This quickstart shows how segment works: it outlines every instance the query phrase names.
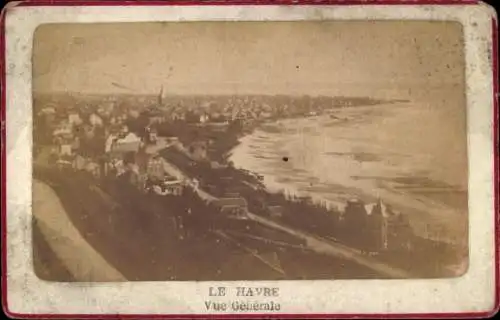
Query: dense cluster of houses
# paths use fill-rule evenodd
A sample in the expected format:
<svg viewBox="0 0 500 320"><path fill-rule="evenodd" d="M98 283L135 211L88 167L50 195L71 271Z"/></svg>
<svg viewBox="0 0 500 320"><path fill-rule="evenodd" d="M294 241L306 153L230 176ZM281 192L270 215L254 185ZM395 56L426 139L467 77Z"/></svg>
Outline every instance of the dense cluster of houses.
<svg viewBox="0 0 500 320"><path fill-rule="evenodd" d="M185 102L181 102L175 105L167 105L165 109L165 114L168 119L185 121L189 123L196 123L214 126L224 126L235 120L248 121L268 119L272 118L273 114L273 108L268 104L264 103L260 103L250 98L236 97L232 97L223 102L210 101L198 105L191 105Z"/></svg>
<svg viewBox="0 0 500 320"><path fill-rule="evenodd" d="M151 182L160 185L160 194L179 194L182 189L180 182L165 174L159 174L158 167L161 163L154 147L158 140L156 129L150 125L161 120L158 114L151 114L149 123L145 130L144 135L140 136L128 129L126 119L137 115L118 112L112 108L107 109L99 108L92 112L66 110L59 113L53 107L49 106L40 110L37 120L43 123L42 129L49 131L51 140L46 142L51 148L51 155L57 165L71 167L76 170L86 170L98 178L119 176L127 171L131 171L137 173L144 188L150 189ZM158 187L152 190L157 191Z"/></svg>

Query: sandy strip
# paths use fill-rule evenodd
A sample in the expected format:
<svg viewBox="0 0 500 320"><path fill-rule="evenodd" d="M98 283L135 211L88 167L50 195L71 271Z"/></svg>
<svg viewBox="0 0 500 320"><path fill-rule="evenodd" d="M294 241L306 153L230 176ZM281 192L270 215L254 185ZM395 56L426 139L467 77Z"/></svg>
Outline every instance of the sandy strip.
<svg viewBox="0 0 500 320"><path fill-rule="evenodd" d="M107 262L97 251L88 244L71 222L60 201L55 192L46 184L39 181L35 180L33 184L33 207L36 208L33 212L40 229L48 244L55 254L71 274L76 281L126 281L127 279Z"/></svg>

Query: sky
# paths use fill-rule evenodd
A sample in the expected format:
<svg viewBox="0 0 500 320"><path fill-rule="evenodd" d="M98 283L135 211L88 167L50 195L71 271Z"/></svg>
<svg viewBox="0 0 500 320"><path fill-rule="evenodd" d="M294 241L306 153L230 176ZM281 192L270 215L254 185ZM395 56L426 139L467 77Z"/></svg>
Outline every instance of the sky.
<svg viewBox="0 0 500 320"><path fill-rule="evenodd" d="M33 88L35 92L124 93L150 94L159 92L161 85L167 94L229 94L234 93L319 95L339 94L345 91L373 91L379 88L408 88L446 84L463 84L464 62L462 32L459 23L445 22L352 21L330 21L304 22L199 22L80 24L42 25L35 32L33 52Z"/></svg>

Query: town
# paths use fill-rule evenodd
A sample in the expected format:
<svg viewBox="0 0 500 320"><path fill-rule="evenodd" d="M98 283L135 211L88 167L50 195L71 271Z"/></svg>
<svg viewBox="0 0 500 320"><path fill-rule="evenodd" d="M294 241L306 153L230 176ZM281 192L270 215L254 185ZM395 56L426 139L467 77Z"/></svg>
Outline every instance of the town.
<svg viewBox="0 0 500 320"><path fill-rule="evenodd" d="M383 265L375 271L376 277L406 277L388 267L384 276L385 264L407 273L419 272L418 276L431 277L446 271L441 270L442 261L425 261L425 252L440 250L442 259L450 259L446 245L415 236L406 215L392 208L382 200L368 203L354 196L342 210L305 197L282 193L270 193L263 184L261 176L245 170L235 168L227 156L229 151L238 144L239 139L265 123L287 118L329 115L334 116L334 109L389 103L368 98L330 97L245 96L164 96L162 89L157 96L85 96L65 95L35 96L34 133L34 178L56 185L81 183L92 186L92 194L100 201L82 204L95 210L126 208L138 216L146 209L158 215L170 215L174 222L173 232L180 241L192 241L208 233L251 253L267 268L283 273L275 258L264 258L256 253L270 247L311 252L318 255L325 254L309 243L318 241L331 247L331 252L341 252L340 256L346 259L352 258L366 267L379 264ZM67 200L67 211L82 210ZM61 193L68 192L61 187Z"/></svg>

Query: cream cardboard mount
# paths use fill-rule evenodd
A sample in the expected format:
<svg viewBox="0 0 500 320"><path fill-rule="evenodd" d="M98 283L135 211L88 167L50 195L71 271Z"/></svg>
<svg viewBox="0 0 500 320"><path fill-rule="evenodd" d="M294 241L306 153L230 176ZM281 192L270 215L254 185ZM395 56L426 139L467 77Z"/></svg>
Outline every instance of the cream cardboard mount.
<svg viewBox="0 0 500 320"><path fill-rule="evenodd" d="M332 2L312 5L282 5L127 3L80 5L73 3L27 4L22 2L9 5L2 13L3 76L2 86L4 206L2 210L4 241L3 306L11 316L143 315L193 317L320 317L368 315L447 317L492 315L498 308L498 273L495 176L497 172L493 133L498 129L496 12L484 3L428 5L343 5Z"/></svg>

